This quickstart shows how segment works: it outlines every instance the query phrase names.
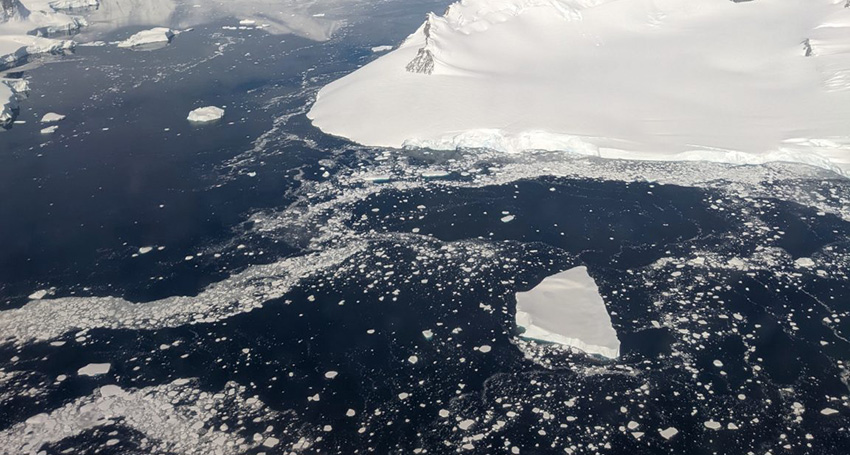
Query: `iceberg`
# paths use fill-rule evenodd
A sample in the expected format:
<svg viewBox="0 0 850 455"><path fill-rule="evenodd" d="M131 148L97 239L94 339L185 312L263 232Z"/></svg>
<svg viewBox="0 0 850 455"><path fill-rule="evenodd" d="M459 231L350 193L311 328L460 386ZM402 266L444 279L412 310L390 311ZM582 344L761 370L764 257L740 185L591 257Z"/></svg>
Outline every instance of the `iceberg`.
<svg viewBox="0 0 850 455"><path fill-rule="evenodd" d="M215 121L220 119L224 116L225 110L221 108L213 106L208 106L192 110L189 114L187 118L190 122L203 123Z"/></svg>
<svg viewBox="0 0 850 455"><path fill-rule="evenodd" d="M168 28L162 27L156 27L151 29L138 32L127 39L118 43L117 46L121 48L126 48L155 47L167 45L175 35L174 31Z"/></svg>
<svg viewBox="0 0 850 455"><path fill-rule="evenodd" d="M307 116L323 131L374 147L489 148L509 153L526 150L566 151L605 158L677 161L697 160L749 164L783 161L804 163L844 173L850 170L850 135L846 121L850 112L850 9L837 0L781 0L748 2L689 0L465 0L452 4L443 15L429 14L424 24L394 50L323 88Z"/></svg>
<svg viewBox="0 0 850 455"><path fill-rule="evenodd" d="M515 319L516 325L525 331L520 335L524 338L554 343L575 348L589 354L594 354L613 359L619 356L620 343L598 288L584 266L579 266L546 278L539 285L527 292L518 292Z"/></svg>
<svg viewBox="0 0 850 455"><path fill-rule="evenodd" d="M52 112L43 115L39 123L53 123L58 122L63 120L67 117L64 115Z"/></svg>
<svg viewBox="0 0 850 455"><path fill-rule="evenodd" d="M60 40L28 35L0 35L0 69L16 66L22 60L31 55L44 54L60 54L72 51L76 45L75 41L65 40Z"/></svg>
<svg viewBox="0 0 850 455"><path fill-rule="evenodd" d="M5 126L11 123L14 118L14 110L17 109L17 97L11 87L3 83L0 83L0 126Z"/></svg>
<svg viewBox="0 0 850 455"><path fill-rule="evenodd" d="M8 79L0 78L0 127L6 127L14 121L15 114L14 110L18 109L19 99L24 98L29 90L29 85L27 81L19 79Z"/></svg>

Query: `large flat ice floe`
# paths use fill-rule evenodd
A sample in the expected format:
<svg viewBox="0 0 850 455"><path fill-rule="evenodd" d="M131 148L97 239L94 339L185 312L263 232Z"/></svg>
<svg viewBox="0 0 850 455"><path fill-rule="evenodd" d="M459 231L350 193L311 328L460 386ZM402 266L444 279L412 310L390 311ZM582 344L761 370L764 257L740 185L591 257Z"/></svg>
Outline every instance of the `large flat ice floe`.
<svg viewBox="0 0 850 455"><path fill-rule="evenodd" d="M575 348L590 354L595 354L610 358L618 358L620 344L603 300L595 282L588 274L586 267L581 266L545 278L539 285L527 292L516 293L516 325L526 330L522 334L523 338L531 339L555 343Z"/></svg>
<svg viewBox="0 0 850 455"><path fill-rule="evenodd" d="M464 0L450 6L443 16L433 15L397 49L322 89L309 115L319 129L366 145L391 147L418 146L440 149L483 147L511 152L528 149L563 150L610 158L662 160L700 160L752 164L774 161L801 162L847 173L850 169L850 16L845 0L782 0L738 2L727 0Z"/></svg>

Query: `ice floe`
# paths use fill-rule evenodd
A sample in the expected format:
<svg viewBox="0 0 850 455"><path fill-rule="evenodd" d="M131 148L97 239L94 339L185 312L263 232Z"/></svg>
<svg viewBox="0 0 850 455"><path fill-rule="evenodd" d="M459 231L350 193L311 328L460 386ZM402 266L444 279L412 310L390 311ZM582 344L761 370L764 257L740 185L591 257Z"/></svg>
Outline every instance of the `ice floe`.
<svg viewBox="0 0 850 455"><path fill-rule="evenodd" d="M537 286L529 291L516 293L517 302L515 319L517 326L526 330L521 334L525 338L555 343L575 348L590 354L595 354L610 358L618 358L620 344L603 300L593 279L588 275L586 267L579 266L546 278Z"/></svg>
<svg viewBox="0 0 850 455"><path fill-rule="evenodd" d="M213 122L223 118L225 111L224 109L214 106L208 106L206 107L198 108L190 112L187 118L190 122L201 123Z"/></svg>
<svg viewBox="0 0 850 455"><path fill-rule="evenodd" d="M96 364L92 363L94 364L89 364L83 367L78 370L78 374L82 376L97 376L105 374L109 372L111 368L111 363L106 363Z"/></svg>

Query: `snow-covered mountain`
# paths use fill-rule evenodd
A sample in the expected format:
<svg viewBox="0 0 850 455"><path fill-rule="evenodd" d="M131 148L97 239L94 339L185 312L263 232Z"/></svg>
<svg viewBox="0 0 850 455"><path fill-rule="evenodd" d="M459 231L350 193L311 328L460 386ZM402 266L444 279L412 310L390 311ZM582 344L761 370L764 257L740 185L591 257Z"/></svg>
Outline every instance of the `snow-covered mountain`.
<svg viewBox="0 0 850 455"><path fill-rule="evenodd" d="M23 17L28 13L24 7L20 4L19 0L0 0L0 23L4 23L11 19Z"/></svg>
<svg viewBox="0 0 850 455"><path fill-rule="evenodd" d="M675 160L705 160L755 164L770 161L798 161L843 172L850 170L850 12L845 0L782 0L739 2L727 0L463 0L452 5L443 15L430 14L424 24L394 51L322 89L309 115L320 129L368 145L396 147L419 146L442 149L462 147L487 147L507 151L527 149L564 150L612 158Z"/></svg>

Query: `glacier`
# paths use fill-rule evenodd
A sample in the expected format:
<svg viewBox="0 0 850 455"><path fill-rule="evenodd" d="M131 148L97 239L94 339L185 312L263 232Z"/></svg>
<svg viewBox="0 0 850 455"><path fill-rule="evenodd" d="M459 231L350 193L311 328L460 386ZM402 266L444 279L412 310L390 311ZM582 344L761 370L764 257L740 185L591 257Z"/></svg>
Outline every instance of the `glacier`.
<svg viewBox="0 0 850 455"><path fill-rule="evenodd" d="M846 122L850 111L850 11L843 0L784 0L740 2L725 0L464 0L451 5L443 15L429 14L424 24L394 50L321 89L308 116L319 130L366 145L397 148L416 147L436 149L487 148L508 152L527 150L567 151L604 158L671 161L710 161L740 164L758 164L777 161L805 163L845 174L850 170L850 136Z"/></svg>
<svg viewBox="0 0 850 455"><path fill-rule="evenodd" d="M524 338L559 344L577 349L589 354L593 354L613 359L619 356L620 343L603 300L595 282L589 275L585 266L579 266L545 278L539 285L528 291L516 293L516 307L515 324L525 331L520 335Z"/></svg>

